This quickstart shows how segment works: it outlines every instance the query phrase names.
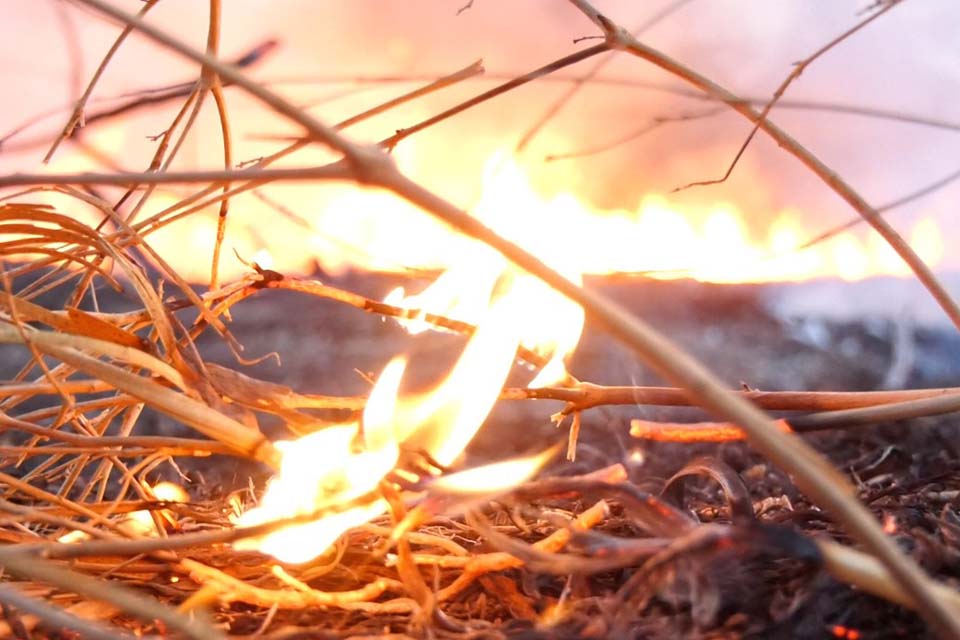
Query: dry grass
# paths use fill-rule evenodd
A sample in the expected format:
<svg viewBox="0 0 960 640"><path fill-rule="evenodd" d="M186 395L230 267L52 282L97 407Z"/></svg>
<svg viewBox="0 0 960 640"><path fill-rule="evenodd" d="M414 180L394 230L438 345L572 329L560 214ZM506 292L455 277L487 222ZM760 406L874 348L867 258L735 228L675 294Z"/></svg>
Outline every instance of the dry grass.
<svg viewBox="0 0 960 640"><path fill-rule="evenodd" d="M793 477L813 503L826 509L870 555L818 541L816 560L842 579L917 610L943 635L960 636L960 604L957 593L928 579L890 540L855 497L847 480L807 443L760 412L759 406L867 410L897 402L923 402L919 393L773 397L728 391L706 370L641 321L595 293L581 289L458 208L403 176L384 152L402 139L527 82L601 53L622 49L665 68L738 111L805 163L888 238L959 325L960 312L916 255L842 179L767 119L772 102L761 111L640 42L584 2L573 3L601 28L605 42L550 63L369 147L353 143L340 130L483 71L477 63L334 126L327 126L217 58L220 2L212 0L206 53L141 20L155 0L134 17L98 0L80 2L127 25L52 147L51 155L79 122L97 79L128 33L137 31L201 66L198 80L162 138L149 171L122 174L0 177L0 187L25 189L5 196L0 207L0 256L4 261L0 340L27 350L27 364L0 388L0 422L9 473L2 474L0 565L12 579L0 586L7 637L68 628L94 638L174 631L190 638L214 638L257 621L266 631L279 610L305 611L332 625L338 610L452 634L471 632L467 617L456 618L455 596L490 573L525 565L547 573L592 573L639 565L638 577L658 570L678 554L737 539L741 529L703 529L686 513L625 483L623 469L611 468L595 476L540 481L518 488L511 499L519 511L546 497L564 501L562 511L540 511L509 540L483 519L451 520L440 514L463 506L439 492L428 509L405 513L394 501L393 522L375 522L339 542L335 557L287 571L260 555L234 551L229 542L345 507L331 504L317 513L247 529L234 528L228 519L238 496L199 496L190 504L159 499L148 479L157 468L187 457L232 456L276 466L280 455L256 426L259 414L280 415L295 434L309 428L309 407L360 409L365 399L310 396L207 363L193 342L205 330L215 331L240 354L224 318L240 300L281 288L328 297L384 316L412 313L323 285L257 269L237 282L220 284L217 267L232 195L275 181L337 179L384 188L496 249L574 300L678 389L602 389L587 385L545 390L504 390L504 398L562 398L568 415L646 393L652 402L700 404L734 425L752 445ZM303 129L302 138L246 169L234 169L223 84L235 85ZM214 204L220 209L209 289L199 294L150 245L150 233ZM223 142L224 171L167 172L209 94L216 102ZM607 499L621 504L632 527L650 533L596 564L562 550L572 541L582 545L588 529L610 523ZM79 303L104 284L134 294L137 308L117 313L82 310ZM200 184L200 189L163 212L137 219L157 183ZM324 145L341 156L331 166L270 170L270 163L311 145ZM30 203L44 189L103 212L103 224L95 228L76 221L68 211ZM137 429L144 409L162 412L199 433L195 438L143 435ZM85 187L97 184L123 185L131 207L126 215ZM914 412L955 411L956 390L947 391ZM479 554L460 542L488 539L503 549ZM152 536L134 527L132 513L151 514ZM433 323L468 334L473 327L430 315ZM174 293L164 289L139 263L146 258ZM516 604L509 585L490 583ZM710 464L690 472L725 475ZM538 365L537 355L521 351L517 356ZM724 486L729 497L739 489L732 480ZM45 301L56 298L67 302L53 309ZM616 596L628 602L631 585Z"/></svg>

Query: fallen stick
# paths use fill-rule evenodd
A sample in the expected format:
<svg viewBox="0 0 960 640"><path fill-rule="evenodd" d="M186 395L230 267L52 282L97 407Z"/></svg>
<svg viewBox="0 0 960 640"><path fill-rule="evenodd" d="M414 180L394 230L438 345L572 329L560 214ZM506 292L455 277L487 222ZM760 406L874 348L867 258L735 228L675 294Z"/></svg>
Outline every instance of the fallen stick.
<svg viewBox="0 0 960 640"><path fill-rule="evenodd" d="M780 391L735 390L731 392L763 409L779 411L829 411L860 408L931 398L949 397L960 406L960 387L857 392ZM635 386L601 386L582 382L572 387L514 388L504 389L500 397L507 400L531 399L564 401L569 405L560 412L565 414L605 405L699 406L697 400L685 389L673 387Z"/></svg>
<svg viewBox="0 0 960 640"><path fill-rule="evenodd" d="M837 579L855 586L864 591L915 610L920 610L921 606L915 594L904 589L878 560L860 551L829 540L817 539L816 543L822 556L826 570ZM960 613L960 594L955 589L927 578L925 586L956 613Z"/></svg>
<svg viewBox="0 0 960 640"><path fill-rule="evenodd" d="M805 433L840 428L849 428L905 419L940 415L960 411L960 394L951 393L942 395L880 405L825 412L779 420L777 424L785 432ZM679 423L650 421L636 419L631 421L630 436L642 439L681 442L717 442L743 440L747 437L743 430L733 423L722 422Z"/></svg>

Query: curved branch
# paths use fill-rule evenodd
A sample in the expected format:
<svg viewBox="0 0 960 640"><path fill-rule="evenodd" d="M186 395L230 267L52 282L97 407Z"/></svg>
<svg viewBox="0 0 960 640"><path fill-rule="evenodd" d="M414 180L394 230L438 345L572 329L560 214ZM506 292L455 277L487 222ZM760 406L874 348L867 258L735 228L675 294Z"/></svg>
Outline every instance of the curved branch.
<svg viewBox="0 0 960 640"><path fill-rule="evenodd" d="M243 74L102 0L78 0L104 14L134 25L152 39L190 59L207 65L279 113L306 128L312 137L341 152L363 182L386 188L457 229L495 248L516 264L583 306L587 314L630 347L652 368L668 379L688 389L705 407L743 427L755 448L793 475L799 487L825 508L858 540L877 555L902 587L915 595L927 620L941 630L949 631L954 638L960 636L960 624L950 606L936 595L928 578L885 534L870 512L855 497L854 488L827 460L799 438L779 431L767 416L747 402L728 392L716 377L646 324L604 297L576 285L518 246L498 236L472 216L402 175L382 150L354 145L333 129L322 124L278 95L252 81ZM613 23L598 14L596 19L606 28ZM571 0L586 6L585 0Z"/></svg>

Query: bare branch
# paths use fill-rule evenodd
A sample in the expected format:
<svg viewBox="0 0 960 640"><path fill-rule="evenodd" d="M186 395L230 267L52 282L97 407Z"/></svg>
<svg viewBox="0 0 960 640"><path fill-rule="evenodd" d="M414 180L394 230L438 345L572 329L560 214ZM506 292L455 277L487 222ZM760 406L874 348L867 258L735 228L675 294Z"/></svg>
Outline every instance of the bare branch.
<svg viewBox="0 0 960 640"><path fill-rule="evenodd" d="M529 399L564 401L569 404L564 413L580 411L599 406L615 405L630 406L646 405L665 406L696 406L697 402L685 389L671 387L627 386L603 386L586 383L581 383L573 387L505 388L500 398L512 400ZM774 411L834 411L870 407L923 399L947 397L960 398L960 386L951 388L856 392L780 391L730 391L761 408Z"/></svg>
<svg viewBox="0 0 960 640"><path fill-rule="evenodd" d="M808 57L794 65L794 68L775 91L771 100L764 106L746 139L738 150L723 176L718 179L694 182L672 190L675 192L698 186L704 186L718 184L726 181L729 177L767 116L783 95L791 83L798 78L813 62L833 48L899 4L900 0L895 0L884 5L881 9L835 38Z"/></svg>
<svg viewBox="0 0 960 640"><path fill-rule="evenodd" d="M85 126L84 109L96 85L115 54L126 38L133 30L132 26L126 25L105 55L82 95L77 101L72 114L43 159L44 163L49 163L61 143L72 134L76 126ZM142 17L155 5L158 0L147 0L137 16Z"/></svg>
<svg viewBox="0 0 960 640"><path fill-rule="evenodd" d="M615 58L615 54L611 53L600 60L585 74L573 80L573 85L569 88L550 105L545 109L543 113L538 119L523 135L515 148L516 153L522 153L545 126L590 82ZM691 1L692 0L674 0L634 29L632 33L638 37L661 22Z"/></svg>
<svg viewBox="0 0 960 640"><path fill-rule="evenodd" d="M899 550L880 528L870 512L854 498L850 484L821 457L799 440L777 430L765 417L723 393L714 380L692 362L672 352L670 345L652 354L644 353L648 362L665 373L673 374L686 388L697 389L707 406L744 428L751 443L776 462L795 474L798 485L817 501L831 509L835 518L843 523L849 532L876 555L904 589L916 595L925 619L935 630L947 637L960 636L960 616L935 594L922 570ZM761 128L799 159L846 200L881 233L909 265L942 306L955 325L960 329L960 309L928 268L894 230L842 179L791 137L719 85L633 38L622 29L604 22L586 0L569 0L595 23L599 22L608 38L629 51L721 99ZM620 316L622 312L612 309L607 324L623 335L630 335L647 349L657 346L659 336L637 335L639 327Z"/></svg>

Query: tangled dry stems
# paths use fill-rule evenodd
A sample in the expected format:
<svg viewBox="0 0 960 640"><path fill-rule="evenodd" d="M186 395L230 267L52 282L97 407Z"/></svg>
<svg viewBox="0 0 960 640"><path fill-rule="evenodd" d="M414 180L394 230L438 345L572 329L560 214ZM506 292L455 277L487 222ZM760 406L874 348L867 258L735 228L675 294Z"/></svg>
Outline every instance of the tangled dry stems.
<svg viewBox="0 0 960 640"><path fill-rule="evenodd" d="M228 524L229 497L217 496L190 506L156 500L148 477L157 467L187 456L236 455L275 466L279 454L255 426L257 413L279 415L299 434L312 420L308 408L360 409L364 399L305 395L205 362L192 342L208 327L237 349L224 318L243 299L279 288L328 297L369 312L397 316L415 314L324 285L257 270L238 282L218 286L217 266L232 196L275 180L349 179L386 188L490 245L569 296L682 389L604 389L580 384L549 390L504 390L504 398L563 398L572 415L609 402L699 403L738 425L749 442L797 477L798 484L881 560L819 540L809 558L860 587L920 610L937 629L957 631L957 593L929 581L887 541L873 517L853 499L846 481L806 444L782 431L745 399L772 407L809 410L885 406L898 401L923 402L921 392L879 396L733 394L655 332L599 296L576 287L518 247L499 238L463 212L399 174L380 149L524 83L600 53L622 48L672 71L725 102L786 145L891 239L956 321L955 305L855 192L784 133L742 100L642 44L584 2L573 2L604 31L605 42L549 64L381 141L378 148L358 146L338 134L340 129L481 72L477 64L329 128L216 58L220 3L212 0L206 55L99 0L81 1L127 24L104 66L130 31L137 30L203 66L199 80L161 140L151 172L57 177L6 176L0 184L49 188L104 213L104 230L74 221L67 213L21 201L37 191L30 188L8 197L0 210L0 233L11 238L0 246L5 265L0 341L23 345L31 356L16 378L0 388L0 424L14 443L0 450L17 471L0 477L5 490L0 510L8 514L0 563L17 581L2 585L0 600L24 613L7 616L10 634L40 625L72 628L94 636L119 637L122 625L145 632L174 629L188 637L209 638L223 635L202 610L239 601L267 610L327 607L389 615L410 615L423 622L461 627L438 609L487 573L553 562L571 574L642 565L640 577L685 550L743 536L741 529L705 530L668 503L624 483L621 469L604 476L548 481L517 488L515 506L530 505L547 496L569 500L562 522L545 507L531 522L498 512L501 528L511 521L516 541L502 540L479 519L477 527L431 514L398 542L386 521L363 527L341 542L334 559L288 571L263 557L231 551L228 542L290 522L238 531ZM235 84L306 130L303 138L245 170L234 170L223 82ZM213 204L220 206L217 247L212 260L210 290L200 295L149 246L149 234ZM217 103L224 143L224 170L177 174L167 171L209 92ZM621 503L634 527L657 535L618 547L609 539L603 568L563 549L609 519L607 498ZM100 282L134 290L142 308L120 313L80 311L79 302ZM145 407L168 414L210 440L136 435L137 421ZM284 170L266 168L274 160L319 142L342 154L341 161L324 167ZM206 183L206 187L149 218L135 220L157 183ZM123 199L138 198L128 215L80 187L91 184L116 184L129 189ZM164 293L138 265L133 252L141 252L180 291L180 299ZM124 526L137 511L151 514L157 537L148 540ZM482 532L510 548L479 553L452 540L469 535L475 547ZM66 290L69 303L59 310L39 304L42 294ZM472 326L429 314L424 319L444 329L470 333ZM956 390L941 390L935 410L952 410ZM83 118L80 103L50 153ZM26 408L38 396L54 400L44 409ZM154 597L136 595L122 583L149 588ZM176 313L189 309L198 315L187 327ZM70 595L52 605L50 585ZM88 539L68 545L56 541L66 534ZM391 543L399 546L386 560L378 550ZM540 365L537 355L521 351L519 358ZM87 574L112 577L114 581L92 580ZM435 586L424 598L423 579ZM585 509L581 498L599 500ZM89 600L106 604L84 609Z"/></svg>

